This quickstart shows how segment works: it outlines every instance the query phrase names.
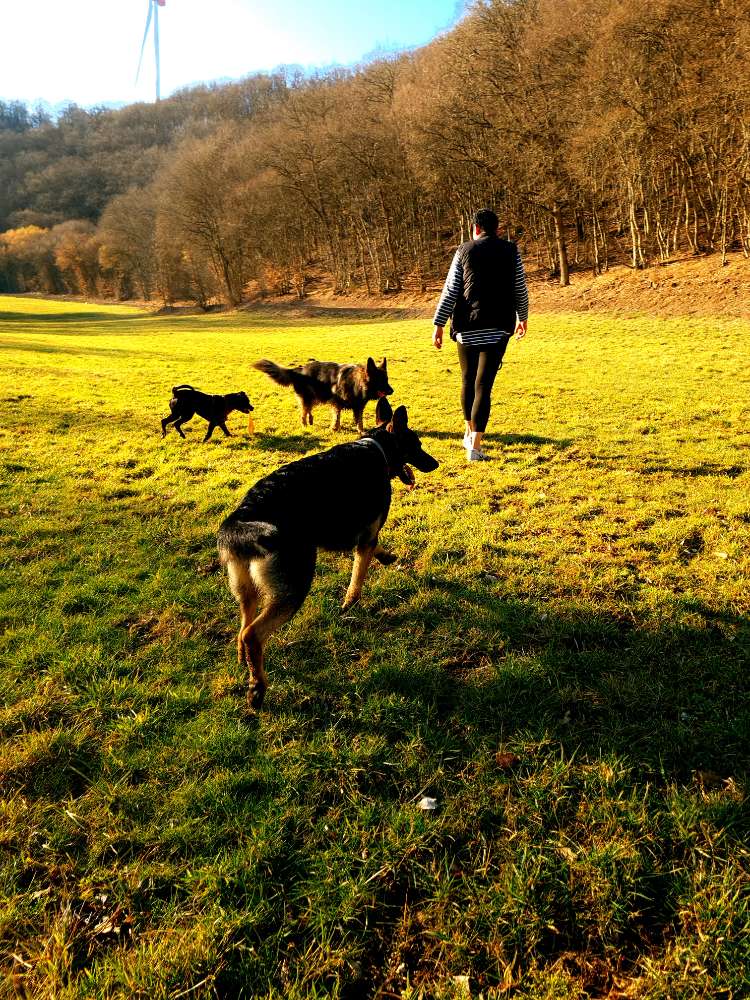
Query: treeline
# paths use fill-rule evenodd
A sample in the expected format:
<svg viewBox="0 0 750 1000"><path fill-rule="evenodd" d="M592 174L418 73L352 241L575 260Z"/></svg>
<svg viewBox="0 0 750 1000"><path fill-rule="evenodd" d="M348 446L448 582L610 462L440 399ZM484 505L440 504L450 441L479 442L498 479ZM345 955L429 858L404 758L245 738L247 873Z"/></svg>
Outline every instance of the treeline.
<svg viewBox="0 0 750 1000"><path fill-rule="evenodd" d="M601 271L623 259L636 268L684 252L750 252L750 0L487 0L477 4L453 31L415 53L309 79L258 75L235 85L188 90L156 105L137 105L114 112L71 109L55 123L0 105L0 216L7 230L0 236L0 288L193 301L203 306L219 300L236 305L251 294L304 293L313 279L325 278L337 292L361 289L374 293L424 287L445 271L448 247L467 236L469 220L477 206L496 207L508 235L520 242L528 264L567 281L571 266Z"/></svg>

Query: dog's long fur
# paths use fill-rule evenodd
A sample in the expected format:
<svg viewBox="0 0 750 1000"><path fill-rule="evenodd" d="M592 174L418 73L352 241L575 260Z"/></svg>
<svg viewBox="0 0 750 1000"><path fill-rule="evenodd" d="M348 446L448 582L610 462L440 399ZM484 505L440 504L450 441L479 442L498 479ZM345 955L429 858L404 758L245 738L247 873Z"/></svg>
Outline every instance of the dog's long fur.
<svg viewBox="0 0 750 1000"><path fill-rule="evenodd" d="M330 404L335 412L332 427L339 430L341 409L349 409L353 411L355 426L363 433L363 414L367 402L392 394L393 390L388 381L386 357L379 366L369 357L365 365L312 361L294 368L284 368L272 361L263 359L255 363L254 367L263 372L280 385L292 387L298 397L303 427L313 423L312 410L314 406L325 403Z"/></svg>
<svg viewBox="0 0 750 1000"><path fill-rule="evenodd" d="M184 438L182 425L191 419L196 413L208 421L209 425L203 442L210 439L215 428L220 427L226 436L231 436L226 424L227 416L235 410L245 413L251 412L254 408L245 392L230 393L225 395L210 395L200 391L189 385L180 385L172 388L173 395L169 405L171 413L161 421L162 437L166 434L168 424L173 423L180 436Z"/></svg>
<svg viewBox="0 0 750 1000"><path fill-rule="evenodd" d="M418 436L408 428L408 414L403 405L393 413L384 397L378 403L380 425L364 437L288 464L260 480L249 490L238 509L223 521L218 531L218 547L222 563L227 567L230 586L240 606L240 627L237 639L238 661L250 669L248 700L252 708L261 708L267 685L263 652L267 638L299 610L312 584L318 548L343 552L354 549L354 566L343 606L347 608L359 599L365 576L373 557L386 564L396 559L379 546L378 537L390 509L392 476L406 477L405 462L426 473L434 470L439 463L422 449Z"/></svg>

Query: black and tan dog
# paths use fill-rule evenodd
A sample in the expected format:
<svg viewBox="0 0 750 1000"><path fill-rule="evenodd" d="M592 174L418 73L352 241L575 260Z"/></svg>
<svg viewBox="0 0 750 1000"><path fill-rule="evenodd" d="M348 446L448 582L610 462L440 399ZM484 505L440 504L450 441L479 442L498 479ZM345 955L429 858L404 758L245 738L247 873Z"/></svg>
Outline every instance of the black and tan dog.
<svg viewBox="0 0 750 1000"><path fill-rule="evenodd" d="M423 450L417 434L408 427L407 409L400 405L393 414L385 398L379 404L380 426L355 442L350 442L288 464L264 478L249 490L238 509L222 522L217 536L221 562L227 567L230 585L240 607L240 627L237 640L238 660L249 668L248 702L252 708L260 709L268 683L264 669L264 647L270 635L290 619L303 604L312 584L318 548L334 551L354 551L353 572L343 605L346 609L358 600L372 557L387 565L396 558L379 546L378 535L388 515L391 499L391 480L395 475L411 479L405 463L410 463L423 472L432 472L439 463Z"/></svg>
<svg viewBox="0 0 750 1000"><path fill-rule="evenodd" d="M294 368L284 368L269 360L263 359L255 363L254 367L263 372L280 385L292 387L298 397L303 427L313 423L312 410L314 406L325 403L330 405L336 410L332 426L337 431L340 427L340 417L342 409L352 409L356 427L363 433L363 414L367 402L392 394L393 390L388 381L386 357L379 366L369 357L365 365L312 361Z"/></svg>
<svg viewBox="0 0 750 1000"><path fill-rule="evenodd" d="M254 410L245 391L220 395L210 395L200 391L189 385L180 385L172 388L173 395L169 404L171 415L161 420L162 437L166 435L168 425L173 423L180 436L186 438L181 427L196 414L207 420L209 425L203 441L209 440L215 428L220 427L226 436L231 436L226 424L228 415L236 410L247 414Z"/></svg>

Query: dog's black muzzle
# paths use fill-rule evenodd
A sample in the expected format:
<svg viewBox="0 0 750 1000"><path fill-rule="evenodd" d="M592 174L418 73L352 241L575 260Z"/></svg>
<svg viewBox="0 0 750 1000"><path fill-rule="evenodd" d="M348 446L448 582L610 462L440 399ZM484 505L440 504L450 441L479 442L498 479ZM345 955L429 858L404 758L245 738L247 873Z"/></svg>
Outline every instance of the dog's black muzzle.
<svg viewBox="0 0 750 1000"><path fill-rule="evenodd" d="M439 462L427 453L421 450L417 456L410 456L408 460L410 464L414 465L420 472L428 473L436 470L439 466Z"/></svg>

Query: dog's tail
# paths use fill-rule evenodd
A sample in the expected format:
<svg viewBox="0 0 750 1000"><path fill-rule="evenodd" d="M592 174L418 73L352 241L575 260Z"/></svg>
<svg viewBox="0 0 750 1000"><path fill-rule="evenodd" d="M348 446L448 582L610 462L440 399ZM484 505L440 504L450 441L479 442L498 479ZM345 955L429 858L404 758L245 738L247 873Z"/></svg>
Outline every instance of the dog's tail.
<svg viewBox="0 0 750 1000"><path fill-rule="evenodd" d="M176 396L178 392L185 390L197 391L193 386L185 384L172 387L172 392L173 396Z"/></svg>
<svg viewBox="0 0 750 1000"><path fill-rule="evenodd" d="M290 369L284 368L267 359L261 359L253 364L253 367L265 374L278 384L284 386L289 386L294 384L294 376L300 374Z"/></svg>
<svg viewBox="0 0 750 1000"><path fill-rule="evenodd" d="M279 385L292 387L299 396L310 397L321 401L325 401L331 398L333 392L331 387L312 376L293 369L284 368L267 359L262 359L254 363L253 367L263 372Z"/></svg>

